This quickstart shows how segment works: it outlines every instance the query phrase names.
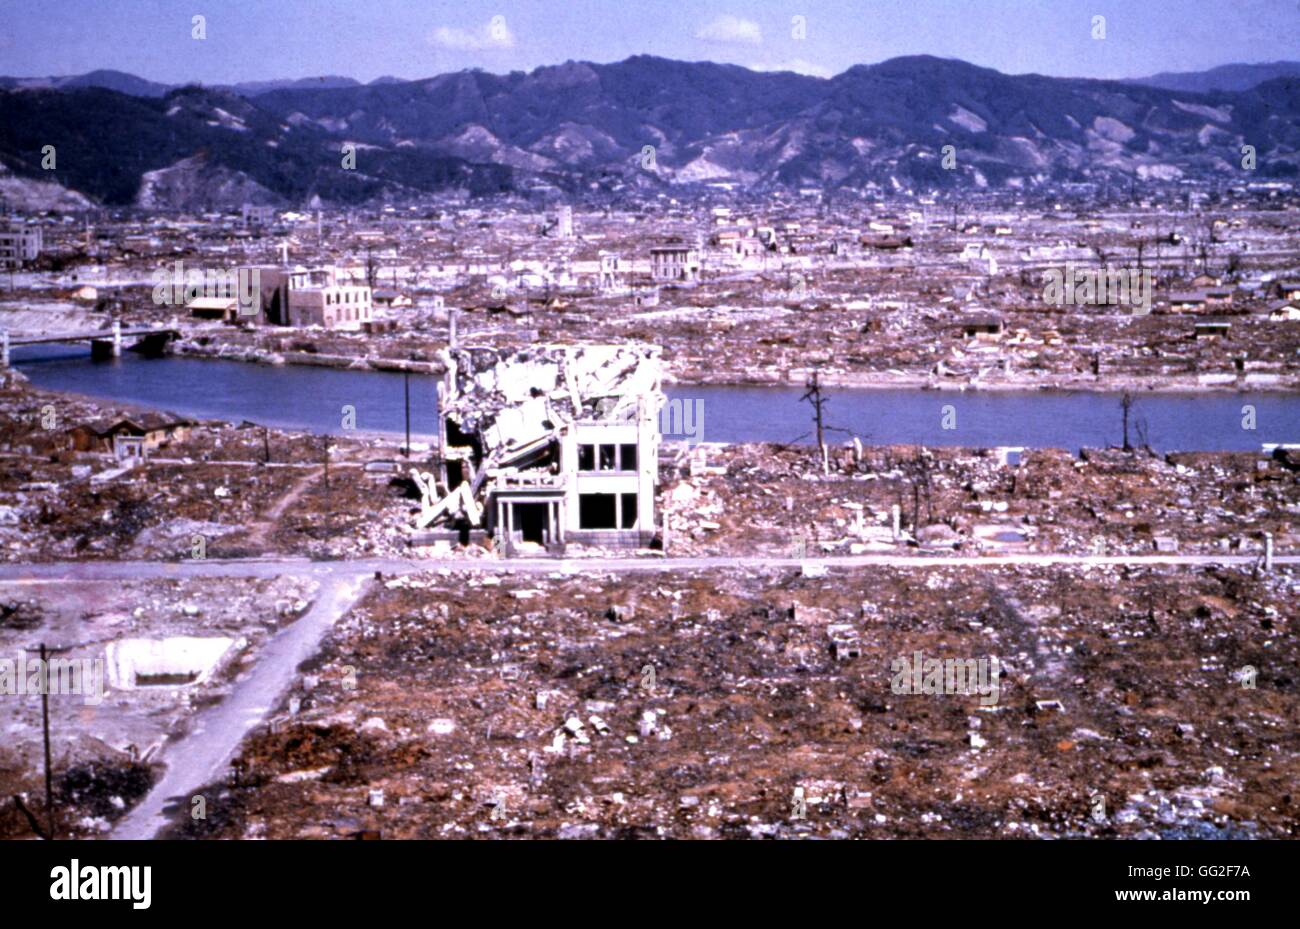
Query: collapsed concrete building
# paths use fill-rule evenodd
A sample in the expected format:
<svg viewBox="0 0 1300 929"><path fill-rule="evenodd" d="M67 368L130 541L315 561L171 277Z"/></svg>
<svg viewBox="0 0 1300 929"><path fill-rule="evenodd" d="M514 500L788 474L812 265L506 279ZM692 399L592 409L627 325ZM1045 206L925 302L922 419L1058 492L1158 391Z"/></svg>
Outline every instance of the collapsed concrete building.
<svg viewBox="0 0 1300 929"><path fill-rule="evenodd" d="M556 553L572 542L608 546L646 546L654 537L659 445L658 415L664 400L659 347L646 345L563 345L507 351L484 347L452 347L441 354L447 372L439 388L441 473L414 474L424 498L416 527L465 542L477 530L490 535L508 554L534 544Z"/></svg>

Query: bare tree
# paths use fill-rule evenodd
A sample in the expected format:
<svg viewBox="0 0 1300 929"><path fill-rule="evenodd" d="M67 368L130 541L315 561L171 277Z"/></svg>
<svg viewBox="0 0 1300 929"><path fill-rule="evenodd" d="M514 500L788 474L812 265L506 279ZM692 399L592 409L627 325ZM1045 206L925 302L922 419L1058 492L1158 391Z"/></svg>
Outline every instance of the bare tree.
<svg viewBox="0 0 1300 929"><path fill-rule="evenodd" d="M1149 437L1149 430L1147 421L1145 417L1140 416L1135 419L1134 428L1135 433L1139 447L1149 452L1151 449Z"/></svg>
<svg viewBox="0 0 1300 929"><path fill-rule="evenodd" d="M823 463L824 470L829 471L827 448L825 434L832 431L850 435L850 430L826 424L825 409L829 402L822 392L818 374L815 370L806 381L806 392L800 399L810 403L813 408L815 431L818 453ZM795 442L805 437L801 435Z"/></svg>
<svg viewBox="0 0 1300 929"><path fill-rule="evenodd" d="M1229 279L1235 281L1239 279L1243 266L1242 257L1240 253L1232 253L1229 257L1226 268L1226 273Z"/></svg>
<svg viewBox="0 0 1300 929"><path fill-rule="evenodd" d="M899 464L910 485L912 498L911 517L911 525L914 536L921 526L922 503L924 503L925 525L932 524L935 520L933 505L932 463L924 448L919 446L912 458Z"/></svg>
<svg viewBox="0 0 1300 929"><path fill-rule="evenodd" d="M375 286L378 274L378 264L375 260L369 247L366 249L366 258L365 271L367 284L373 289Z"/></svg>

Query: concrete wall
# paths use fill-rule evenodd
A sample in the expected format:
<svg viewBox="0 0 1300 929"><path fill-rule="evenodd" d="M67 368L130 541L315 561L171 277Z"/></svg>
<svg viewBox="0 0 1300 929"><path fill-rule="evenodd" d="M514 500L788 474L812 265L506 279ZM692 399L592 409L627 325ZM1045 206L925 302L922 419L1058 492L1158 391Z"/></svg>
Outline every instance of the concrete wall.
<svg viewBox="0 0 1300 929"><path fill-rule="evenodd" d="M140 677L165 677L191 678L171 686L184 686L205 681L220 669L244 644L244 640L221 637L176 636L160 639L126 639L110 643L105 653L110 686L119 689L131 689L149 684Z"/></svg>

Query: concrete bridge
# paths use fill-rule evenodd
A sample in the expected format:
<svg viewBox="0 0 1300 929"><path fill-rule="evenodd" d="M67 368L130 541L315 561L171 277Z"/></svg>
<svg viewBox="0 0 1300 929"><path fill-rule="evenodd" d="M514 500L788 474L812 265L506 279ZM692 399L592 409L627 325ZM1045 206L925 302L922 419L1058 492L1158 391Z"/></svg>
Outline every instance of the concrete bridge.
<svg viewBox="0 0 1300 929"><path fill-rule="evenodd" d="M10 346L85 341L91 342L93 357L120 357L123 338L140 339L146 352L161 352L168 342L180 335L180 330L175 324L164 326L140 326L123 328L120 322L114 322L111 329L85 330L26 336L11 336L7 330L0 332L0 367L8 367L10 363Z"/></svg>

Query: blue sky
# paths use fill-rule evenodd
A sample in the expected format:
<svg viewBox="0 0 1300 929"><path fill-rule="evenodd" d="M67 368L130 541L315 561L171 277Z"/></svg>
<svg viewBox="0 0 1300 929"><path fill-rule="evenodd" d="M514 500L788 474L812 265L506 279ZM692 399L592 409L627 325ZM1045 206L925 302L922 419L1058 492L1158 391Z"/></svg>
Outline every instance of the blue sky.
<svg viewBox="0 0 1300 929"><path fill-rule="evenodd" d="M914 53L959 58L1006 72L1109 78L1141 76L1161 71L1202 70L1219 64L1300 58L1300 3L1295 0L455 0L0 0L0 74L27 76L71 74L109 67L158 81L216 83L339 74L367 81L383 74L412 79L474 66L501 73L574 59L607 62L642 53L689 60L714 60L767 69L782 68L827 76L856 65ZM205 15L207 39L191 38L191 16ZM1092 38L1093 16L1105 15L1105 39Z"/></svg>

